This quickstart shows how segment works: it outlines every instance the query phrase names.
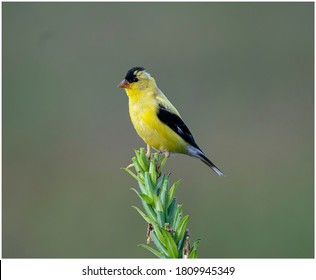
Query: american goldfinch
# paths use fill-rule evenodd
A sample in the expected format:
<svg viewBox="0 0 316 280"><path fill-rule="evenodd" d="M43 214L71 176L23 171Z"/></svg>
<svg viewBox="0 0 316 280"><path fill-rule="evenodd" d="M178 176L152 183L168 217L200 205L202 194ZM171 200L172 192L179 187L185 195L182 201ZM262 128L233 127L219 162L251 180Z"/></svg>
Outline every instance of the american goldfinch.
<svg viewBox="0 0 316 280"><path fill-rule="evenodd" d="M144 141L147 145L147 156L150 156L150 147L162 152L173 153L179 153L188 155L199 159L211 168L214 172L220 176L225 175L209 160L198 146L187 126L186 126L177 110L157 86L154 78L142 67L134 67L128 71L125 77L118 86L125 89L129 99L129 112L131 120L138 134Z"/></svg>

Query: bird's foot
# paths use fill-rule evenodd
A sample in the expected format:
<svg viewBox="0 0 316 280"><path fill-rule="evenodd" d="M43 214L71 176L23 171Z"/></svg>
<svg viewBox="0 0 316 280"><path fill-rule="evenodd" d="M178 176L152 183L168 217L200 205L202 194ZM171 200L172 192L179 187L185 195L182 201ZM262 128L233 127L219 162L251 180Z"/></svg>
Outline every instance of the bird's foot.
<svg viewBox="0 0 316 280"><path fill-rule="evenodd" d="M168 151L158 151L158 152L160 156L163 155L166 157L169 157L171 153Z"/></svg>
<svg viewBox="0 0 316 280"><path fill-rule="evenodd" d="M165 158L169 158L169 157L171 153L168 151L159 151L159 155L162 156L167 157Z"/></svg>
<svg viewBox="0 0 316 280"><path fill-rule="evenodd" d="M149 161L151 154L150 147L147 143L147 149L146 156Z"/></svg>

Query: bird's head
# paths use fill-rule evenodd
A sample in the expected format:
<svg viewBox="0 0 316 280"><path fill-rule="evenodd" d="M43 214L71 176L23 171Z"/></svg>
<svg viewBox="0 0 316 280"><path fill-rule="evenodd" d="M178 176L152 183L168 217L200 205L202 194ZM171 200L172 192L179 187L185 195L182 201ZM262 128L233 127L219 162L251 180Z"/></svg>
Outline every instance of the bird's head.
<svg viewBox="0 0 316 280"><path fill-rule="evenodd" d="M133 94L131 93L141 92L149 89L155 86L156 86L154 78L142 67L132 67L127 73L124 80L122 80L118 86L118 87L123 88L125 88L128 95Z"/></svg>

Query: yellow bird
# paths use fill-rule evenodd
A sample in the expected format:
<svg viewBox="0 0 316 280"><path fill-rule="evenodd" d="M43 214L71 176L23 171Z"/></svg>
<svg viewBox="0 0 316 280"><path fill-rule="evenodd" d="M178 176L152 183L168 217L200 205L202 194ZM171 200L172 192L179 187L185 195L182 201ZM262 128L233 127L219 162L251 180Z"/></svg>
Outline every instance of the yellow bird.
<svg viewBox="0 0 316 280"><path fill-rule="evenodd" d="M211 168L214 172L220 176L225 176L205 155L196 143L190 131L181 118L180 114L158 87L153 77L142 67L134 67L128 71L125 77L117 87L124 88L129 98L129 112L131 120L138 134L144 141L147 145L147 156L150 157L150 147L162 152L173 153L179 153L188 155L199 159Z"/></svg>

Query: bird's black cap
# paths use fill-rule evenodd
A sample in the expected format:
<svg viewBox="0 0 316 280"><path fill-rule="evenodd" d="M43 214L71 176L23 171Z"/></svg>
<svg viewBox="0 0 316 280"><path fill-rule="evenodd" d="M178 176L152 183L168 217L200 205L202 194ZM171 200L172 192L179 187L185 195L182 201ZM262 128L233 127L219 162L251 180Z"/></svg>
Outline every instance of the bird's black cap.
<svg viewBox="0 0 316 280"><path fill-rule="evenodd" d="M142 71L146 69L142 67L134 67L130 69L127 73L125 77L125 79L130 83L135 82L139 81L138 80L135 74L133 73L136 71Z"/></svg>

